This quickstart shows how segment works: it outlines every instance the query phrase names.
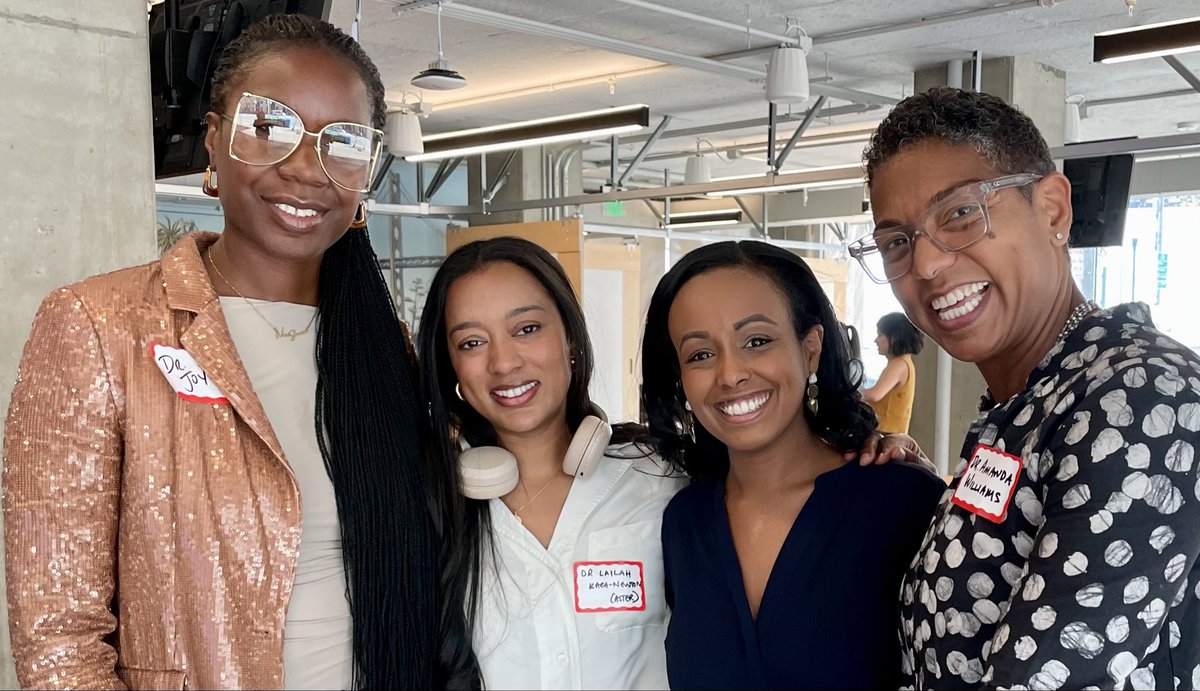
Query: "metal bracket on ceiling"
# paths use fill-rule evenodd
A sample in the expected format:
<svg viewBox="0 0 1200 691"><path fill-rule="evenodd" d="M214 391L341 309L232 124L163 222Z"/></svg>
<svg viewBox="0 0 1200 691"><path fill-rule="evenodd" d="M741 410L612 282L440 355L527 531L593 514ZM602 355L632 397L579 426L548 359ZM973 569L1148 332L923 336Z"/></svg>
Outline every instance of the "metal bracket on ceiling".
<svg viewBox="0 0 1200 691"><path fill-rule="evenodd" d="M508 154L498 170L494 179L486 189L483 196L483 201L485 205L490 204L496 195L503 187L507 183L508 177L507 171L519 150L513 149Z"/></svg>
<svg viewBox="0 0 1200 691"><path fill-rule="evenodd" d="M1170 66L1196 91L1200 93L1200 78L1185 66L1175 55L1165 55L1161 58Z"/></svg>
<svg viewBox="0 0 1200 691"><path fill-rule="evenodd" d="M807 112L804 118L782 150L775 158L774 165L774 172L778 174L790 154L800 139L815 119L824 105L828 100L827 96L821 95ZM774 141L769 143L774 148Z"/></svg>
<svg viewBox="0 0 1200 691"><path fill-rule="evenodd" d="M642 163L651 149L666 130L673 118L671 115L665 115L651 135L645 142L632 161L622 174L615 180L615 186L619 188L623 187L631 175Z"/></svg>
<svg viewBox="0 0 1200 691"><path fill-rule="evenodd" d="M465 159L462 157L454 157L456 158L443 159L439 164L434 176L424 194L424 199L429 200L443 186L450 176Z"/></svg>

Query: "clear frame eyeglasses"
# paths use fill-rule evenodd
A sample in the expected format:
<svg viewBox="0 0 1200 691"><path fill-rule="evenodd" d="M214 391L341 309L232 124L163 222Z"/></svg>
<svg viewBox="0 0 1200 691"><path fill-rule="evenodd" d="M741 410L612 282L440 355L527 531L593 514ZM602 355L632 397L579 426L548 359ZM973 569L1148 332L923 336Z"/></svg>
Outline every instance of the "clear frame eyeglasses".
<svg viewBox="0 0 1200 691"><path fill-rule="evenodd" d="M382 131L363 124L348 122L329 123L316 132L307 131L299 115L287 105L270 98L243 92L232 117L222 114L223 118L233 123L229 144L229 154L232 159L252 166L270 166L285 160L297 150L307 134L315 137L319 163L323 171L335 185L349 191L361 193L368 192L380 154L384 135Z"/></svg>
<svg viewBox="0 0 1200 691"><path fill-rule="evenodd" d="M990 230L988 202L992 195L1003 189L1022 187L1042 179L1042 174L1021 173L961 186L926 210L912 227L898 226L876 229L872 234L850 244L847 249L874 282L884 284L898 279L911 271L913 264L914 246L917 238L923 236L942 252L956 252L966 249L987 235Z"/></svg>

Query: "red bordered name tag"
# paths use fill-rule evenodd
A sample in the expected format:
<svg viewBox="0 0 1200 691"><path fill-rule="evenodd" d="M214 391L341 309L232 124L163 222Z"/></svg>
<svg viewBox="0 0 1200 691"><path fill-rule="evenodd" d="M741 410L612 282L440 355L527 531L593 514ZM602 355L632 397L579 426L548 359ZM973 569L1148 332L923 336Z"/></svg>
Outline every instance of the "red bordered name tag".
<svg viewBox="0 0 1200 691"><path fill-rule="evenodd" d="M151 353L155 363L179 398L197 403L224 404L229 403L219 389L209 378L207 374L196 362L190 353L180 349L156 343L151 345Z"/></svg>
<svg viewBox="0 0 1200 691"><path fill-rule="evenodd" d="M631 611L644 611L646 607L642 562L623 561L619 562L576 562L573 567L574 575L575 608L578 613Z"/></svg>
<svg viewBox="0 0 1200 691"><path fill-rule="evenodd" d="M953 504L996 523L1003 523L1020 477L1021 459L989 446L980 445L975 448L972 458L951 500Z"/></svg>

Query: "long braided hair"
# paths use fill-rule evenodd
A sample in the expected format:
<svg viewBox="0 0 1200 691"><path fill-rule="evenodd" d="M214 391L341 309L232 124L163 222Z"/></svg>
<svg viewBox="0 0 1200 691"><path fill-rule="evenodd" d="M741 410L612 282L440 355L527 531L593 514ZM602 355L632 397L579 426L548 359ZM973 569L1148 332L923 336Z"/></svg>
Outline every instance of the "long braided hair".
<svg viewBox="0 0 1200 691"><path fill-rule="evenodd" d="M335 492L349 602L353 620L354 687L358 689L470 688L479 686L478 667L468 645L461 598L448 597L442 582L445 544L456 541L444 533L457 479L425 460L431 437L426 413L418 403L420 380L408 334L398 317L365 230L350 230L325 253L320 270L317 346L316 430L320 449ZM366 86L372 102L372 124L382 128L385 118L384 88L377 69L358 43L329 23L299 15L272 15L250 27L225 49L213 79L212 99L218 107L224 104L232 84L264 56L299 47L324 49L350 63Z"/></svg>

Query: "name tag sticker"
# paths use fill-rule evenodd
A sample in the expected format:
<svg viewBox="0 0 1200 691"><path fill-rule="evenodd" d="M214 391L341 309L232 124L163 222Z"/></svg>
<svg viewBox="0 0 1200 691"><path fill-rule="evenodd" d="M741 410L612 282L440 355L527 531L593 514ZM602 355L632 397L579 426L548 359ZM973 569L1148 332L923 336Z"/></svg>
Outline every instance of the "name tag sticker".
<svg viewBox="0 0 1200 691"><path fill-rule="evenodd" d="M576 562L573 567L574 573L575 607L577 613L599 612L642 611L646 609L642 562Z"/></svg>
<svg viewBox="0 0 1200 691"><path fill-rule="evenodd" d="M227 404L228 402L216 385L210 380L207 374L196 362L192 356L184 350L160 344L151 344L151 351L154 361L170 385L181 399L199 403L218 404Z"/></svg>
<svg viewBox="0 0 1200 691"><path fill-rule="evenodd" d="M975 450L972 458L951 500L953 504L996 523L1003 523L1020 477L1021 463L1020 458L985 445L978 445Z"/></svg>

